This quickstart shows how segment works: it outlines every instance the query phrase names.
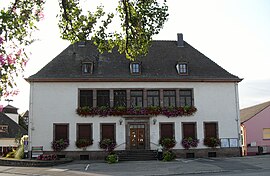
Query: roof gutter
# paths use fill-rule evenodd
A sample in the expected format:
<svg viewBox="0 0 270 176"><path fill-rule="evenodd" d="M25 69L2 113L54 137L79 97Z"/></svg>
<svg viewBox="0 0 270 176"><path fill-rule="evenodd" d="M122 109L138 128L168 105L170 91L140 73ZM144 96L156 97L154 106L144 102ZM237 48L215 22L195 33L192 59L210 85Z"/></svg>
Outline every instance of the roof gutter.
<svg viewBox="0 0 270 176"><path fill-rule="evenodd" d="M237 82L237 83L242 81L243 79L238 78L234 79L214 79L216 78L210 79L195 79L197 78L191 79L181 79L169 78L165 79L155 78L26 78L25 80L28 82Z"/></svg>

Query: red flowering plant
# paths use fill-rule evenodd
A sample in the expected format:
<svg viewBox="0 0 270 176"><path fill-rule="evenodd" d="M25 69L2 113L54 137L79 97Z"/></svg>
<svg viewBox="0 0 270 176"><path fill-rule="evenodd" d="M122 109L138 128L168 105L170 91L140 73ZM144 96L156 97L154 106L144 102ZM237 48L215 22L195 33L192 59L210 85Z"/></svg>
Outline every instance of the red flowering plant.
<svg viewBox="0 0 270 176"><path fill-rule="evenodd" d="M141 107L132 107L128 108L124 107L78 107L76 111L78 115L86 117L87 116L98 116L102 117L111 116L134 115L155 115L153 116L162 115L169 117L186 116L188 116L193 115L197 110L196 108L192 106L192 107L187 106L183 107L162 107L164 108L153 106L151 107L145 107L147 108Z"/></svg>
<svg viewBox="0 0 270 176"><path fill-rule="evenodd" d="M159 141L159 145L160 143L162 147L166 150L168 150L172 148L176 145L176 142L174 138L164 137L163 139L162 137Z"/></svg>
<svg viewBox="0 0 270 176"><path fill-rule="evenodd" d="M188 137L181 140L183 141L181 142L183 147L186 149L188 149L192 147L194 147L194 148L198 146L199 140L197 139L193 139L192 137Z"/></svg>
<svg viewBox="0 0 270 176"><path fill-rule="evenodd" d="M206 145L206 146L214 148L220 146L221 144L221 142L219 138L215 137L208 137L204 139L204 145Z"/></svg>
<svg viewBox="0 0 270 176"><path fill-rule="evenodd" d="M46 155L42 154L43 155L39 155L37 158L37 160L57 160L57 158L58 160L57 155L53 154Z"/></svg>
<svg viewBox="0 0 270 176"><path fill-rule="evenodd" d="M84 148L89 146L93 144L93 140L91 139L87 139L81 138L83 139L77 139L75 143L76 147L80 148Z"/></svg>
<svg viewBox="0 0 270 176"><path fill-rule="evenodd" d="M114 142L114 140L106 138L105 138L99 142L99 146L100 148L105 150L106 152L111 153L113 152L116 146L116 142Z"/></svg>
<svg viewBox="0 0 270 176"><path fill-rule="evenodd" d="M55 140L51 142L51 146L54 151L59 151L57 152L61 151L65 149L69 146L69 140L67 139L58 139L60 140Z"/></svg>

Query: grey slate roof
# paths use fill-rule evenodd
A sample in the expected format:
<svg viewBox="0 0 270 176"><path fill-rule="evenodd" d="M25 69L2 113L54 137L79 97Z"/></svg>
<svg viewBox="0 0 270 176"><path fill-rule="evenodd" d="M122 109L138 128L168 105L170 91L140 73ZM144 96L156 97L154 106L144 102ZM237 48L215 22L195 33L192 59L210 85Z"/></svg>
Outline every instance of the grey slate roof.
<svg viewBox="0 0 270 176"><path fill-rule="evenodd" d="M270 101L266 102L259 104L249 107L245 108L240 110L240 115L241 123L244 123L252 118L270 106Z"/></svg>
<svg viewBox="0 0 270 176"><path fill-rule="evenodd" d="M19 109L11 105L8 105L3 108L3 112L5 113L18 114L17 111Z"/></svg>
<svg viewBox="0 0 270 176"><path fill-rule="evenodd" d="M141 75L131 75L129 68L130 61L126 59L124 55L120 55L115 49L112 53L107 53L99 54L95 46L91 41L87 41L85 47L78 47L77 43L73 44L68 47L38 72L27 79L29 81L49 81L54 79L59 81L64 80L68 81L77 80L91 81L96 80L100 81L105 80L117 81L122 80L130 81L145 80L149 79L153 81L234 81L238 82L242 80L231 74L184 41L184 47L177 47L177 41L153 41L148 54L145 56L136 60L142 62L142 71ZM93 75L88 75L82 74L81 65L82 61L92 61L94 65ZM179 62L187 62L188 66L189 74L185 76L177 74L176 65Z"/></svg>
<svg viewBox="0 0 270 176"><path fill-rule="evenodd" d="M19 125L11 119L6 115L4 113L0 112L0 125L8 125L8 132L6 133L0 132L0 138L15 138L20 132L22 135L26 135L27 133L28 132Z"/></svg>

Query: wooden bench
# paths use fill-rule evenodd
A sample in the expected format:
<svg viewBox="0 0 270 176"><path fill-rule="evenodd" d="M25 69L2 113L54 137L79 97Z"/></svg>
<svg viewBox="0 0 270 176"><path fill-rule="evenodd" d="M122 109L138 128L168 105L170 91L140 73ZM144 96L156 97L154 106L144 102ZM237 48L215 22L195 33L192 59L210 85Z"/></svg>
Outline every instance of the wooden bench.
<svg viewBox="0 0 270 176"><path fill-rule="evenodd" d="M38 156L43 154L43 146L32 146L32 158L37 158Z"/></svg>

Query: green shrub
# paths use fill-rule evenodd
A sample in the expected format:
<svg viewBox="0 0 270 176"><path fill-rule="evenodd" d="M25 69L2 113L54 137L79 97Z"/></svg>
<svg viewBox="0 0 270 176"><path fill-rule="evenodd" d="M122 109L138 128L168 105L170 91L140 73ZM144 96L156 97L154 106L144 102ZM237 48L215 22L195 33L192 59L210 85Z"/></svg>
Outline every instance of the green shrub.
<svg viewBox="0 0 270 176"><path fill-rule="evenodd" d="M175 155L172 151L167 151L163 153L163 161L170 161L174 160L176 156Z"/></svg>
<svg viewBox="0 0 270 176"><path fill-rule="evenodd" d="M112 164L113 163L117 163L118 161L118 156L115 154L109 154L106 158L107 163Z"/></svg>

